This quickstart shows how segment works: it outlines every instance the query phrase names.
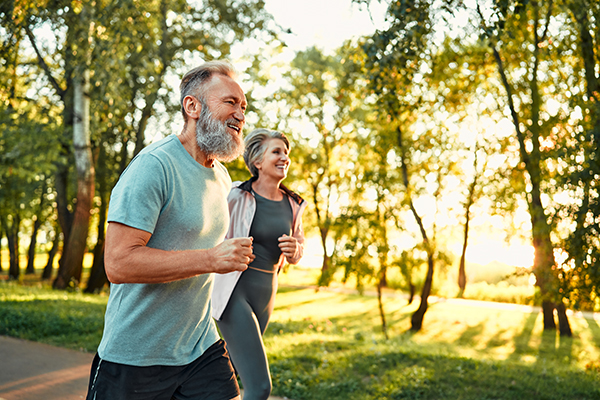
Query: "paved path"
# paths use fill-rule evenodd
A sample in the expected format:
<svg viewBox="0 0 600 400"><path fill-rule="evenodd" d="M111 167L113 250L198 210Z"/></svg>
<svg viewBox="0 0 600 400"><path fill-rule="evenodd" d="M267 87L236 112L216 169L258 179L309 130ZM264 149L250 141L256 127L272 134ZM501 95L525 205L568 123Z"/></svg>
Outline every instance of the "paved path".
<svg viewBox="0 0 600 400"><path fill-rule="evenodd" d="M4 336L0 336L0 400L78 400L85 399L91 363L93 358L93 354L85 353ZM285 399L271 396L271 400L283 400Z"/></svg>
<svg viewBox="0 0 600 400"><path fill-rule="evenodd" d="M77 400L84 399L86 394L89 374L93 354L80 352L4 336L0 336L0 400Z"/></svg>

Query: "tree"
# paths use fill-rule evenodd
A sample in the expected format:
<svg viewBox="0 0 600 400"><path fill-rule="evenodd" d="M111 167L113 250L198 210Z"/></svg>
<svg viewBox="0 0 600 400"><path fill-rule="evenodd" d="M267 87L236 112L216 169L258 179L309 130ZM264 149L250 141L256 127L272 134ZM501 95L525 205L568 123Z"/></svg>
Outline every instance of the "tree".
<svg viewBox="0 0 600 400"><path fill-rule="evenodd" d="M39 205L36 210L34 206L33 209L34 212L32 216L33 223L31 236L27 259L26 274L32 274L35 272L34 267L34 261L37 242L37 237L41 226L44 221L44 214L46 206L45 205L47 193L47 184L45 176L41 176L41 183L36 190L33 190L33 194L39 196Z"/></svg>
<svg viewBox="0 0 600 400"><path fill-rule="evenodd" d="M83 264L83 260L87 247L87 241L91 208L94 195L95 181L95 172L92 159L90 132L90 103L89 66L91 54L89 33L92 27L91 10L84 4L79 14L82 24L76 26L75 36L80 40L74 44L80 57L76 63L78 67L74 70L73 83L73 143L77 184L77 192L75 209L70 233L65 246L69 251L64 255L56 278L53 283L53 287L59 289L66 289L73 280L76 287L80 283Z"/></svg>
<svg viewBox="0 0 600 400"><path fill-rule="evenodd" d="M514 125L521 161L531 187L526 194L532 226L532 240L535 251L533 270L541 295L545 330L556 329L553 312L555 308L558 312L560 334L571 336L571 331L567 316L563 296L558 293L559 287L551 235L552 228L542 200L542 196L546 175L543 166L546 156L542 147L542 142L550 127L541 117L543 101L540 85L540 76L549 52L553 47L549 42L549 29L553 13L553 1L543 3L532 1L528 3L499 1L493 3L490 17L486 18L483 9L477 5L482 31L495 60L502 85L506 93L507 105ZM523 62L527 67L527 74L522 74ZM523 46L523 43L531 43L530 47Z"/></svg>
<svg viewBox="0 0 600 400"><path fill-rule="evenodd" d="M25 62L21 46L23 39L23 32L15 28L15 22L7 4L0 6L0 19L4 28L0 45L0 53L3 61L0 65L0 223L9 243L9 278L18 279L20 273L18 236L23 219L42 212L43 204L38 203L40 194L33 193L45 176L53 174L52 164L55 158L56 143L53 139L55 131L56 110L51 99L42 91L38 92L37 102L28 97L28 89L37 89L35 75L30 66Z"/></svg>
<svg viewBox="0 0 600 400"><path fill-rule="evenodd" d="M2 17L10 22L6 34L10 37L27 37L26 46L34 52L36 60L23 60L39 78L37 82L47 91L51 88L55 103L60 105L62 115L57 121L61 127L60 139L61 149L56 160L55 183L58 217L64 238L60 275L54 286L63 287L71 281L79 281L81 268L78 261L87 244L87 223L94 190L92 155L96 160L99 146L105 146L110 173L99 197L104 200L118 176L130 160L145 144L146 132L158 108L177 116L167 79L176 74L194 57L208 59L228 56L232 44L257 32L271 32L270 17L264 10L264 1L229 1L207 0L190 5L185 0L154 0L142 3L132 0L119 2L103 1L72 2L61 0L31 4L19 0L2 6ZM84 96L90 96L90 138L83 141L84 150L73 143L76 120L74 116L75 88L83 77L89 77L91 86ZM72 167L86 165L86 171ZM71 233L76 231L78 238L71 238ZM96 263L97 268L103 268L103 263ZM52 40L43 40L52 34ZM75 156L79 151L84 157Z"/></svg>
<svg viewBox="0 0 600 400"><path fill-rule="evenodd" d="M434 199L438 199L442 189L443 176L453 168L445 163L441 155L441 149L447 148L447 144L439 146L444 140L443 129L433 131L428 129L419 139L417 132L409 132L422 111L423 102L430 106L436 103L425 98L427 77L427 72L430 68L434 51L428 44L433 31L432 4L428 2L414 1L391 2L387 12L389 26L386 30L377 32L362 45L365 53L365 71L371 92L377 98L376 107L385 118L390 133L395 136L397 164L404 187L403 203L415 219L427 257L427 271L421 294L421 303L411 319L411 330L421 330L424 316L428 306L428 298L432 289L436 258L441 254L436 247L435 234L428 234L423 217L416 207L416 198L426 186L414 188L413 175L427 179L427 174L437 182L437 188L432 194ZM430 160L422 164L418 154L434 155L438 154L433 164ZM432 233L436 231L435 222L431 226ZM430 152L432 147L436 147L437 151ZM445 161L452 162L452 158L447 158Z"/></svg>
<svg viewBox="0 0 600 400"><path fill-rule="evenodd" d="M315 211L316 222L323 251L323 260L318 285L327 286L331 282L335 268L331 267L330 257L331 251L329 243L331 229L335 226L337 215L334 204L340 200L344 185L344 174L348 169L346 145L351 139L352 132L357 129L355 119L360 116L360 97L354 88L355 73L346 45L334 55L324 55L321 50L314 47L297 53L287 77L293 88L281 94L281 98L289 104L291 119L305 122L314 129L314 133L304 132L297 136L296 142L300 145L294 151L294 169L300 171L300 177L309 187L309 198Z"/></svg>
<svg viewBox="0 0 600 400"><path fill-rule="evenodd" d="M575 105L583 111L579 123L571 132L570 146L566 146L565 158L571 161L564 180L566 186L577 202L567 207L567 217L573 219L575 223L565 240L565 251L569 256L560 272L560 277L573 305L579 309L597 309L600 303L598 295L600 284L600 207L598 182L600 178L600 77L598 73L600 58L597 45L600 39L598 32L600 17L600 6L597 2L584 0L574 0L566 2L574 37L576 37L575 46L579 55L573 76L582 78L583 93L574 99Z"/></svg>

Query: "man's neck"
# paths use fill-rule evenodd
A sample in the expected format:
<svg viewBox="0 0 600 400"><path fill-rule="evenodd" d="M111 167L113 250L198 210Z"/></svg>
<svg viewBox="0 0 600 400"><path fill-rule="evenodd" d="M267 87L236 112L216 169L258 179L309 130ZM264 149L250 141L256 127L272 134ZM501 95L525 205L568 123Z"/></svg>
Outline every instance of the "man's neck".
<svg viewBox="0 0 600 400"><path fill-rule="evenodd" d="M212 158L208 158L206 154L201 150L197 143L195 136L195 129L190 129L189 124L186 124L180 135L178 137L180 141L188 153L200 164L207 168L213 168L216 160Z"/></svg>

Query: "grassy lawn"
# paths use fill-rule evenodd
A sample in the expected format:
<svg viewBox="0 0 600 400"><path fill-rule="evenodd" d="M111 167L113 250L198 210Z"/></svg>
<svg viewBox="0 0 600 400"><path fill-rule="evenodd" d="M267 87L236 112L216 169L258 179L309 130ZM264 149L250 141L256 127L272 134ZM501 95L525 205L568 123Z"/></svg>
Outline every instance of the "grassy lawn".
<svg viewBox="0 0 600 400"><path fill-rule="evenodd" d="M384 300L390 340L384 340L375 297L298 287L313 283L310 270L291 270L281 276L281 285L272 321L265 336L271 367L274 389L273 394L297 400L342 399L600 399L600 327L597 320L574 317L570 319L574 334L573 338L561 338L557 335L542 332L542 316L538 313L485 307L478 303L441 301L430 305L425 318L423 331L409 333L410 317L418 304L408 305L404 299L389 297ZM54 291L37 282L38 277L23 277L23 283L0 281L0 334L23 338L90 352L94 352L100 340L107 294L85 295L77 291Z"/></svg>

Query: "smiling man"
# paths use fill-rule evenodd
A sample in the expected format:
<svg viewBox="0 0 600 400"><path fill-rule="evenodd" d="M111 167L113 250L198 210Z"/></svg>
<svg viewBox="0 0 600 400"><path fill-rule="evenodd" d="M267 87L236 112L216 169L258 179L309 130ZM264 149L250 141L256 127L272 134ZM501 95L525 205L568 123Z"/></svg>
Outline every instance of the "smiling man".
<svg viewBox="0 0 600 400"><path fill-rule="evenodd" d="M246 99L244 93L235 80L234 69L227 63L213 60L185 74L180 86L184 127L180 135L172 135L147 147L132 160L112 192L109 209L105 256L106 272L112 285L106 312L103 336L92 366L87 400L185 399L222 400L239 399L239 388L225 347L210 316L210 298L213 282L213 273L244 271L253 259L251 238L246 237L223 241L229 222L227 199L232 180L221 161L229 161L239 156L243 150L242 132L245 120Z"/></svg>

